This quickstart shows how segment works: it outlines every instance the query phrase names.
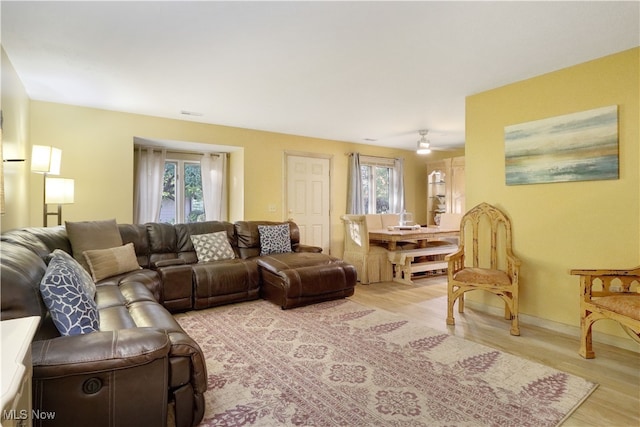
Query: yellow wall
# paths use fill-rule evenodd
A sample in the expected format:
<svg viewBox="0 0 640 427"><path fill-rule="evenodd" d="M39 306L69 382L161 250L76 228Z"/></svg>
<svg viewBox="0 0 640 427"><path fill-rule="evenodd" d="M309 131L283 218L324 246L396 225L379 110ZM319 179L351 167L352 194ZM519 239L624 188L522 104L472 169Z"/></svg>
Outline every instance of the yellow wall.
<svg viewBox="0 0 640 427"><path fill-rule="evenodd" d="M578 279L568 274L571 268L627 268L638 264L640 259L639 96L639 50L631 50L472 96L467 98L466 183L467 208L485 200L504 208L513 220L515 252L523 259L521 313L574 326L578 324ZM426 220L426 162L462 153L436 153L422 157L408 151L159 118L28 100L21 82L2 50L2 108L4 116L3 140L5 157L29 158L31 144L55 145L63 150L61 176L74 178L76 183L76 203L63 207L64 220L78 220L115 218L122 223L132 222L133 166L133 137L177 140L244 147L231 155L230 219L283 220L283 156L285 151L330 154L332 158L332 254L341 255L343 242L340 215L345 212L346 200L347 152L357 151L367 155L404 158L407 207L421 223ZM615 104L619 106L620 152L620 180L516 186L506 186L504 180L504 126ZM30 173L28 161L20 164L5 164L5 184L7 196L7 212L2 218L2 229L42 224L42 179ZM595 329L621 336L616 327L600 322ZM497 300L477 295L474 300L497 306ZM278 207L275 213L268 213L269 204Z"/></svg>
<svg viewBox="0 0 640 427"><path fill-rule="evenodd" d="M250 219L281 220L288 216L283 212L284 188L283 158L286 151L327 154L332 156L331 192L332 196L331 254L341 255L343 249L342 226L339 216L345 213L348 152L357 151L367 155L405 158L406 207L420 220L426 217L426 162L428 157L418 156L412 151L402 150L205 124L36 101L31 101L31 144L53 145L63 150L61 176L75 179L75 204L63 206L63 219L72 221L113 218L122 223L132 222L133 172L133 137L194 142L243 147L232 154L230 161L230 220ZM42 183L33 179L30 195L31 210L30 225L41 225ZM277 207L276 213L268 212L269 204Z"/></svg>
<svg viewBox="0 0 640 427"><path fill-rule="evenodd" d="M242 149L231 153L229 160L229 182L228 189L230 197L229 198L229 205L228 209L229 221L233 222L244 219L244 150Z"/></svg>
<svg viewBox="0 0 640 427"><path fill-rule="evenodd" d="M23 86L4 50L1 49L2 72L1 83L2 87L1 94L1 106L3 117L2 143L3 159L25 159L30 155L29 132L29 118L30 114L29 99ZM28 194L30 174L28 161L23 162L4 162L3 166L5 193L6 213L0 218L0 224L2 231L26 225L29 218L29 206L25 195Z"/></svg>
<svg viewBox="0 0 640 427"><path fill-rule="evenodd" d="M522 259L521 278L521 313L570 325L579 325L579 278L569 275L570 268L630 268L640 264L640 160L639 139L640 47L468 97L466 103L466 206L470 208L483 201L498 205L508 213L513 223L515 253ZM619 105L619 144L620 178L616 180L510 186L505 186L504 133L505 126L592 109L610 105ZM624 336L613 322L597 322L595 329L611 334ZM499 299L475 294L471 299L498 306Z"/></svg>

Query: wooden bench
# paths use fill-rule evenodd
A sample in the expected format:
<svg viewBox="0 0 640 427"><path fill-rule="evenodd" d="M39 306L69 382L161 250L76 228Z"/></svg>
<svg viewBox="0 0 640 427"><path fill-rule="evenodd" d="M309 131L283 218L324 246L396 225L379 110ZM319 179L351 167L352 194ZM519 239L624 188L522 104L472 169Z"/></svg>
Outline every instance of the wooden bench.
<svg viewBox="0 0 640 427"><path fill-rule="evenodd" d="M425 257L433 257L439 255L445 255L453 253L458 250L458 245L446 243L444 244L433 244L424 248L390 251L388 254L389 260L393 265L393 281L408 284L413 284L412 275L417 273L447 269L448 263L444 259L440 260L432 260L421 262L414 262L416 258Z"/></svg>

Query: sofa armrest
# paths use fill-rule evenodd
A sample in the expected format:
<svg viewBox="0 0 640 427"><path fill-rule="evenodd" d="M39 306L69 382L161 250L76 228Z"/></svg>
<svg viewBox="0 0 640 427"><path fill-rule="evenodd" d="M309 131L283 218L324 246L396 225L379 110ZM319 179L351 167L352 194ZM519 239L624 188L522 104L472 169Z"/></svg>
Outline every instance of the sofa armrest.
<svg viewBox="0 0 640 427"><path fill-rule="evenodd" d="M161 280L163 293L162 304L170 311L184 311L192 308L192 295L193 291L192 278L192 264L181 264L164 265L156 268Z"/></svg>
<svg viewBox="0 0 640 427"><path fill-rule="evenodd" d="M55 416L42 425L57 427L88 425L103 427L118 425L145 426L167 426L169 398L168 382L170 373L169 359L170 341L165 330L154 328L134 328L124 330L95 332L90 334L60 337L32 343L33 370L32 391L34 410L51 412Z"/></svg>
<svg viewBox="0 0 640 427"><path fill-rule="evenodd" d="M298 244L293 246L293 248L292 248L294 252L303 252L320 253L322 252L322 248L320 247L308 245Z"/></svg>
<svg viewBox="0 0 640 427"><path fill-rule="evenodd" d="M155 261L151 263L151 266L154 270L158 268L177 265L182 265L186 264L185 260L180 258L177 258L173 259L167 259Z"/></svg>
<svg viewBox="0 0 640 427"><path fill-rule="evenodd" d="M207 368L203 352L197 343L189 336L184 332L177 332L169 332L169 336L171 341L171 350L170 355L172 358L185 357L190 360L190 381L193 388L197 393L203 394L207 389Z"/></svg>
<svg viewBox="0 0 640 427"><path fill-rule="evenodd" d="M124 369L147 364L157 359L167 358L169 354L171 343L167 334L164 330L152 328L134 328L125 330L111 331L102 331L81 335L58 337L47 340L32 342L32 361L34 373L34 378L47 378Z"/></svg>

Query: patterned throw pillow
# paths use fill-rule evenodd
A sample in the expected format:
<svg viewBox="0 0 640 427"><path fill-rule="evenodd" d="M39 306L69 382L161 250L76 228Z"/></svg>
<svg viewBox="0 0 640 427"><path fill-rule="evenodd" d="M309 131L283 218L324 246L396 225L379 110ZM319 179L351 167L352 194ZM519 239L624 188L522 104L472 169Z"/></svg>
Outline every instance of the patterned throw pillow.
<svg viewBox="0 0 640 427"><path fill-rule="evenodd" d="M61 335L75 335L93 332L99 330L99 316L95 301L87 295L83 288L82 280L75 267L66 261L65 257L58 254L54 254L40 283L41 294L45 304L49 310L53 321Z"/></svg>
<svg viewBox="0 0 640 427"><path fill-rule="evenodd" d="M233 259L235 258L235 254L229 242L225 231L220 231L220 232L198 235L190 235L191 239L194 246L199 263L221 260Z"/></svg>
<svg viewBox="0 0 640 427"><path fill-rule="evenodd" d="M292 252L289 224L281 224L279 225L258 225L258 229L260 238L261 256L277 253L287 253Z"/></svg>
<svg viewBox="0 0 640 427"><path fill-rule="evenodd" d="M96 286L94 281L90 275L80 263L68 253L60 249L55 249L52 254L53 257L59 257L67 264L68 268L72 270L78 277L83 288L89 298L93 300L95 298L96 290Z"/></svg>

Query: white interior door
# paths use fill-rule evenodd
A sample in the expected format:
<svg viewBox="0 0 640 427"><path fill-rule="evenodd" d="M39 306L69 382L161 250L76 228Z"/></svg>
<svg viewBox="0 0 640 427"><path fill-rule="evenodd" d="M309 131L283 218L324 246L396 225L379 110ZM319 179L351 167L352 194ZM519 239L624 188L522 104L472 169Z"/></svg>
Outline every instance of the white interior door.
<svg viewBox="0 0 640 427"><path fill-rule="evenodd" d="M292 219L298 226L300 230L301 244L318 246L323 248L323 253L329 254L330 248L330 158L310 157L286 154L287 178L287 205L288 218Z"/></svg>

